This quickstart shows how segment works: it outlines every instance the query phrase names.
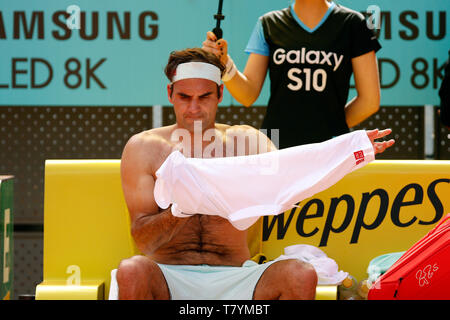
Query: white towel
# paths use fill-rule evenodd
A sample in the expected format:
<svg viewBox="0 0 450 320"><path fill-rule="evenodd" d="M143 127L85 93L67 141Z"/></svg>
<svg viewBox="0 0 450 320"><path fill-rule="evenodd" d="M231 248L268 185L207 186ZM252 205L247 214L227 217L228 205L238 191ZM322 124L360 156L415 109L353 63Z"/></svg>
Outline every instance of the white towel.
<svg viewBox="0 0 450 320"><path fill-rule="evenodd" d="M339 285L348 276L348 272L339 271L337 263L326 255L322 250L314 246L301 244L303 245L294 245L285 247L284 254L275 259L275 261L290 259L297 259L311 264L314 268L318 277L318 285Z"/></svg>
<svg viewBox="0 0 450 320"><path fill-rule="evenodd" d="M217 215L227 219L239 230L244 230L251 226L262 215L276 215L294 207L296 203L330 187L346 175L374 160L374 152L372 143L363 129L320 143L293 147L256 155L220 158L186 158L178 151L172 152L157 171L154 192L155 199L159 207L165 209L172 205L171 211L174 216L185 217L196 214Z"/></svg>
<svg viewBox="0 0 450 320"><path fill-rule="evenodd" d="M117 269L113 269L111 272L111 277L109 295L108 300L118 300L119 298L119 290L117 281L116 277L117 271Z"/></svg>

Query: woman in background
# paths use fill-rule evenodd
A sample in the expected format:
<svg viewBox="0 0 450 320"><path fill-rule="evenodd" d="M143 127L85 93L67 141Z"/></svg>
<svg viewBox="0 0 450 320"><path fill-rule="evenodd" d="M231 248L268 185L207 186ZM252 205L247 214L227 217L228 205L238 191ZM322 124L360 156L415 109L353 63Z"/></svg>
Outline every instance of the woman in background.
<svg viewBox="0 0 450 320"><path fill-rule="evenodd" d="M279 147L283 148L298 145L324 141L338 135L349 132L349 128L357 125L379 110L380 90L376 53L381 47L373 32L368 26L362 14L326 0L297 0L287 8L267 13L258 19L245 50L249 55L246 66L243 72L238 71L227 51L228 45L225 39L217 39L213 32L207 32L207 38L203 43L203 49L215 53L228 66L223 80L228 90L236 100L246 106L252 105L259 96L268 70L270 79L270 96L265 117L262 124L262 129L268 129L269 136L272 129L279 129ZM347 103L351 76L353 72L357 96Z"/></svg>

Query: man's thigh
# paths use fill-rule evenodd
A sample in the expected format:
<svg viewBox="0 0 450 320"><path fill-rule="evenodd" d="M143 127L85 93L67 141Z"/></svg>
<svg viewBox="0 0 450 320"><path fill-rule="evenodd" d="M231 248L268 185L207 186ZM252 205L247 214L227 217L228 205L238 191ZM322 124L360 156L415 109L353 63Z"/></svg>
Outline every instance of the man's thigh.
<svg viewBox="0 0 450 320"><path fill-rule="evenodd" d="M264 271L255 288L253 299L258 300L294 299L314 299L317 282L317 275L314 268L309 264L296 259L288 259L275 262Z"/></svg>

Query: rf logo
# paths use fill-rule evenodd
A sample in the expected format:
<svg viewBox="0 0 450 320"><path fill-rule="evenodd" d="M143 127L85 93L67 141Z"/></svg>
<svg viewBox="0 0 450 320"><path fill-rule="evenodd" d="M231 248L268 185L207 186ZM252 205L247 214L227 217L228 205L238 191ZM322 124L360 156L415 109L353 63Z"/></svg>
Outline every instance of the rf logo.
<svg viewBox="0 0 450 320"><path fill-rule="evenodd" d="M418 281L419 286L422 287L429 284L429 282L428 280L432 278L435 272L439 269L436 263L432 266L431 265L431 264L426 266L422 269L419 269L416 274L416 278Z"/></svg>

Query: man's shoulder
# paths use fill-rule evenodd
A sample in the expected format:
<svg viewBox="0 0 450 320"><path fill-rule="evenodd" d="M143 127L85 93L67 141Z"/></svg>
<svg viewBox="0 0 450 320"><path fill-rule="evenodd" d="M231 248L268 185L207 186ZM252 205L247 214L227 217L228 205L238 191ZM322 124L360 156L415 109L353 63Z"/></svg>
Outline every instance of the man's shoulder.
<svg viewBox="0 0 450 320"><path fill-rule="evenodd" d="M229 125L226 127L225 128L227 133L246 133L244 132L251 133L258 133L259 131L259 130L249 125L243 124L239 125Z"/></svg>
<svg viewBox="0 0 450 320"><path fill-rule="evenodd" d="M167 133L168 131L167 127L163 127L143 131L132 136L125 145L124 152L126 151L136 153L143 154L143 153L148 155L153 154L160 154L166 150L170 153L171 146L170 142L167 137Z"/></svg>
<svg viewBox="0 0 450 320"><path fill-rule="evenodd" d="M216 123L215 125L215 129L219 131L224 135L227 136L231 135L238 136L251 133L254 134L259 132L259 130L249 125L242 124L238 125L230 125L226 124Z"/></svg>
<svg viewBox="0 0 450 320"><path fill-rule="evenodd" d="M226 131L226 141L237 139L236 143L245 143L246 147L250 152L250 154L259 153L263 153L268 151L272 151L276 150L276 147L266 135L262 132L254 127L247 125L235 125L227 127L229 128Z"/></svg>

